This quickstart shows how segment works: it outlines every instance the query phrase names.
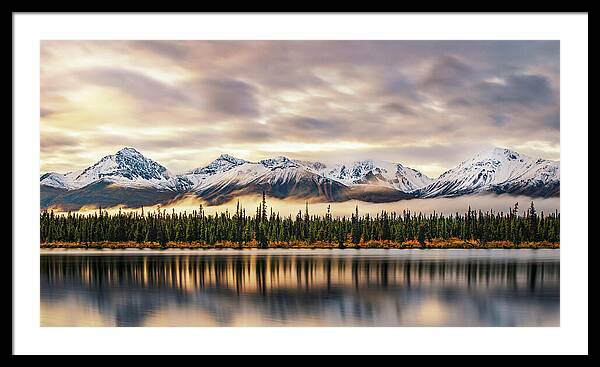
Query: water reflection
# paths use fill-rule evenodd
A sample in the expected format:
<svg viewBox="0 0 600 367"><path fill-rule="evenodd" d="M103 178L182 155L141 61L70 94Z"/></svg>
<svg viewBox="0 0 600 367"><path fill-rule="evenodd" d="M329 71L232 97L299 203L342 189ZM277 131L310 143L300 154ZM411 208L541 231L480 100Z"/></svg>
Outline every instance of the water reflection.
<svg viewBox="0 0 600 367"><path fill-rule="evenodd" d="M501 251L468 250L396 251L390 250L256 251L228 251L146 254L142 252L113 254L41 254L41 326L88 326L93 325L116 326L559 326L559 250Z"/></svg>

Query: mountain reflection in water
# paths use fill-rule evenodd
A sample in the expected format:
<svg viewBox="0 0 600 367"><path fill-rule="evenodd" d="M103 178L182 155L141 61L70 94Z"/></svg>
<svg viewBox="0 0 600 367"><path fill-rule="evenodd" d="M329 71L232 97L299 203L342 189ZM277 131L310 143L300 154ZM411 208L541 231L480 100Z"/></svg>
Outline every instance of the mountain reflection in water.
<svg viewBox="0 0 600 367"><path fill-rule="evenodd" d="M559 250L281 250L157 252L136 251L120 253L42 253L41 258L41 326L387 326L559 326Z"/></svg>

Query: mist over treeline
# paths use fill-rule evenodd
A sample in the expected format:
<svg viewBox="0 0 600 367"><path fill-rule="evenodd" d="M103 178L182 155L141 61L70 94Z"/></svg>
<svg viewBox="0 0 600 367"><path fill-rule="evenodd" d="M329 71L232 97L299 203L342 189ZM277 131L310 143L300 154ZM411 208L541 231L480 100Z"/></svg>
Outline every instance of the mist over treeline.
<svg viewBox="0 0 600 367"><path fill-rule="evenodd" d="M507 212L511 210L517 202L524 211L533 201L538 211L547 213L560 211L560 201L559 197L545 198L534 198L522 196L486 194L449 198L413 199L387 203L373 203L353 200L344 202L309 202L311 214L322 215L329 213L334 217L349 217L354 213L357 205L361 214L375 215L383 211L400 213L406 210L416 213L430 214L435 213L447 215L467 212L469 208L482 211ZM224 204L212 206L198 198L186 197L169 204L143 207L146 212L161 210L175 211L176 213L191 212L202 206L204 213L213 215L223 212L235 212L237 204L245 208L256 208L261 202L261 196L243 196ZM267 197L269 208L283 216L294 215L305 209L306 201L294 199L280 199ZM101 209L113 214L120 210L126 212L141 212L142 208L128 208L124 206L116 206ZM99 208L87 206L75 212L84 214L96 212ZM56 215L68 212L59 208L51 208Z"/></svg>
<svg viewBox="0 0 600 367"><path fill-rule="evenodd" d="M468 209L465 214L416 214L408 210L390 212L383 210L375 215L361 214L357 205L351 216L333 217L329 209L324 215L310 213L307 202L304 211L284 216L269 209L264 192L261 201L255 209L245 208L237 201L235 211L227 210L215 215L205 213L203 206L189 212L178 213L166 209L140 213L119 211L112 214L99 209L96 213L58 215L44 210L40 216L40 238L42 243L63 242L91 243L100 242L119 242L158 243L163 247L170 243L198 242L210 245L221 243L233 243L240 247L250 244L265 248L272 244L313 243L317 242L334 243L341 247L382 241L398 243L415 240L422 244L435 239L459 239L465 241L477 241L484 244L490 241L506 241L516 244L523 242L558 242L560 231L560 213L556 210L548 214L538 212L533 203L523 209L517 203L505 213Z"/></svg>

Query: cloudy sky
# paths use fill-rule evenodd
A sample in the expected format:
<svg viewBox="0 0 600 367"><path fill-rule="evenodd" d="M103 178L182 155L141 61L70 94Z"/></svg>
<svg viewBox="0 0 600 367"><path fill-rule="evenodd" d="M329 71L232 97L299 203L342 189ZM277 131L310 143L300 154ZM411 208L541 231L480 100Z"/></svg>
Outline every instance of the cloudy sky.
<svg viewBox="0 0 600 367"><path fill-rule="evenodd" d="M131 146L177 173L204 165L224 152L250 161L278 155L329 162L370 158L402 163L434 177L476 152L491 146L507 147L532 156L559 160L559 41L546 41L42 41L41 49L41 170L63 172L86 167L126 146Z"/></svg>

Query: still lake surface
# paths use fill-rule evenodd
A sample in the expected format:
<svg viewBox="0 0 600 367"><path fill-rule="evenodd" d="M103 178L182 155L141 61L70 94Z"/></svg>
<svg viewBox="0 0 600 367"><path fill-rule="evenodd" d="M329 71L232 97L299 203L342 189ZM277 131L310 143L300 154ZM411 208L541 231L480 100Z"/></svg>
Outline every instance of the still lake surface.
<svg viewBox="0 0 600 367"><path fill-rule="evenodd" d="M42 250L40 259L41 280L40 308L41 326L559 326L560 290L560 250L386 250L382 249L308 250L171 250L157 251L135 250Z"/></svg>

